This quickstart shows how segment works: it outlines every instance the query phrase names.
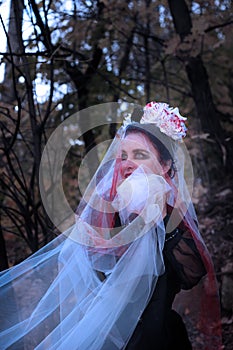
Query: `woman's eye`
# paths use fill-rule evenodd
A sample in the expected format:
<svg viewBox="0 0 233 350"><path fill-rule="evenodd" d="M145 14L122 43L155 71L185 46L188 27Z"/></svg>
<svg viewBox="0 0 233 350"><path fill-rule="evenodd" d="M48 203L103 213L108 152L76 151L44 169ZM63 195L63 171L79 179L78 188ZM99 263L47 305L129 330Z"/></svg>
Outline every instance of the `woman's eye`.
<svg viewBox="0 0 233 350"><path fill-rule="evenodd" d="M127 154L126 153L122 153L121 158L121 160L127 160Z"/></svg>
<svg viewBox="0 0 233 350"><path fill-rule="evenodd" d="M135 159L146 159L149 157L147 155L141 152L137 152L136 154L135 152Z"/></svg>

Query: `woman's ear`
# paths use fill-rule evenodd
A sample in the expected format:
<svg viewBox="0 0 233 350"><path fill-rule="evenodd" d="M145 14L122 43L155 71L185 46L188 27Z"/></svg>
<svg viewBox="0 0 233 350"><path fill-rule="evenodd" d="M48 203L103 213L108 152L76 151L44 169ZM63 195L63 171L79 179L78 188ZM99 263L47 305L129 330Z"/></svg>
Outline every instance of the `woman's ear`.
<svg viewBox="0 0 233 350"><path fill-rule="evenodd" d="M162 175L166 175L168 173L172 166L172 160L166 160L168 161L164 161L161 163L162 167Z"/></svg>

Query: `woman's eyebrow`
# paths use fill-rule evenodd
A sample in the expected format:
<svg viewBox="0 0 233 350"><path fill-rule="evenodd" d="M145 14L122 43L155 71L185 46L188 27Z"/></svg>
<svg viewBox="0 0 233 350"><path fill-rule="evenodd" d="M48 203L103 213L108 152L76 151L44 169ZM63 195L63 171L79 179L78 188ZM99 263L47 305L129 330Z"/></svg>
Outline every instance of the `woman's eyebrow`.
<svg viewBox="0 0 233 350"><path fill-rule="evenodd" d="M143 152L149 154L150 152L144 149L143 149L137 148L139 149L135 149L134 148L133 153L139 152Z"/></svg>
<svg viewBox="0 0 233 350"><path fill-rule="evenodd" d="M142 152L148 154L152 153L151 152L144 149L141 149L140 148L132 150L133 153ZM123 153L127 153L127 150L122 149L121 152Z"/></svg>

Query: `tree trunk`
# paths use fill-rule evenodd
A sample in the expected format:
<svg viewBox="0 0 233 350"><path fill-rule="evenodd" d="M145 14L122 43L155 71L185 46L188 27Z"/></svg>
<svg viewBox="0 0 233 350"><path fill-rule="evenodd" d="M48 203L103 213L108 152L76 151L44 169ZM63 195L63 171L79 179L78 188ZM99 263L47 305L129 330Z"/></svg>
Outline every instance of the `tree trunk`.
<svg viewBox="0 0 233 350"><path fill-rule="evenodd" d="M192 92L195 103L198 116L201 121L202 130L207 133L208 133L214 138L221 143L223 139L223 131L220 123L218 111L216 109L214 105L207 72L200 56L190 57L186 66L186 70L189 80L191 84Z"/></svg>
<svg viewBox="0 0 233 350"><path fill-rule="evenodd" d="M191 51L183 52L178 52L179 57L185 62L187 75L191 85L192 93L196 108L198 118L200 119L201 126L203 131L211 136L211 138L215 140L218 146L218 151L219 156L215 157L215 161L220 161L228 172L232 167L231 144L226 142L226 134L222 127L220 122L221 114L215 107L212 95L207 72L200 54L195 56L191 56ZM185 41L186 37L192 34L192 23L188 7L184 0L168 0L169 7L173 18L174 26L178 35L180 36L181 42Z"/></svg>
<svg viewBox="0 0 233 350"><path fill-rule="evenodd" d="M20 55L21 49L20 44L18 38L18 31L17 29L19 25L22 27L23 11L24 5L23 0L19 1L17 5L15 1L11 0L10 9L9 20L9 24L7 38L7 51L9 54L7 62L6 60L4 75L4 79L2 84L4 88L1 97L2 101L7 103L12 102L16 99L16 89L17 81L19 76L19 72L17 70L20 64Z"/></svg>
<svg viewBox="0 0 233 350"><path fill-rule="evenodd" d="M1 225L0 226L0 258L1 256L0 263L0 271L2 271L8 268L9 267L8 262L8 260L6 248L5 241L2 230Z"/></svg>
<svg viewBox="0 0 233 350"><path fill-rule="evenodd" d="M89 89L92 80L95 75L102 58L103 52L101 48L99 47L98 42L104 35L104 26L101 20L101 16L105 6L102 2L98 2L98 17L99 23L96 29L96 37L95 42L93 45L93 53L86 70L84 73L80 70L78 65L76 66L72 66L66 61L65 66L66 71L69 75L77 89L78 102L80 111L88 107ZM96 148L95 149L96 144L95 137L93 130L89 129L82 134L85 145L86 155L91 149L92 151L87 158L87 162L90 176L92 177L96 170L99 164L98 154ZM83 132L88 125L88 121L89 115L86 115L85 119L80 120L80 128Z"/></svg>
<svg viewBox="0 0 233 350"><path fill-rule="evenodd" d="M78 103L80 111L84 110L88 107L88 103L89 91L88 86L92 78L92 74L95 74L95 72L91 73L89 70L88 75L81 72L78 67L73 67L66 61L65 67L66 71L69 75L73 82L77 90ZM91 129L86 130L88 126L89 122L89 115L87 114L83 117L86 112L80 112L83 113L82 118L80 118L79 126L82 132L82 135L85 146L85 152L87 155L89 151L92 150L92 152L87 159L87 163L90 177L92 177L97 168L99 164L97 151L98 150L94 149L96 145L95 136L93 130Z"/></svg>
<svg viewBox="0 0 233 350"><path fill-rule="evenodd" d="M184 58L185 59L187 76L190 82L194 101L196 106L197 114L201 122L202 130L207 133L208 133L220 143L223 139L223 131L220 123L218 111L215 108L211 91L208 75L201 57L200 54L194 57L188 52ZM168 0L169 5L176 31L179 35L182 41L184 41L187 35L191 34L192 30L192 23L188 7L184 0Z"/></svg>
<svg viewBox="0 0 233 350"><path fill-rule="evenodd" d="M187 35L191 33L192 23L188 7L185 1L186 0L168 0L168 2L171 14L173 18L174 26L177 33L181 38L182 41Z"/></svg>

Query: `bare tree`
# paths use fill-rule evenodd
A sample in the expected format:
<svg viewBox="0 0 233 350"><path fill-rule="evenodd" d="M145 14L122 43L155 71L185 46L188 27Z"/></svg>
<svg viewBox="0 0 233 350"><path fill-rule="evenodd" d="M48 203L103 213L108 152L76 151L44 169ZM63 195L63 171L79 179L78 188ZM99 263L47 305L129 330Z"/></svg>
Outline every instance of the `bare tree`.
<svg viewBox="0 0 233 350"><path fill-rule="evenodd" d="M222 160L226 169L231 171L233 163L231 153L232 149L232 145L226 141L227 135L222 127L221 122L224 116L216 107L213 100L208 74L202 59L201 52L194 55L191 51L192 49L191 45L192 39L192 21L189 9L185 0L168 0L168 2L173 19L175 28L177 33L180 36L181 44L187 42L189 49L186 48L185 50L181 48L177 50L177 55L185 62L185 66L188 78L190 82L193 98L195 102L198 117L200 119L203 132L208 133L216 141L219 146L220 152L218 153L222 154Z"/></svg>

